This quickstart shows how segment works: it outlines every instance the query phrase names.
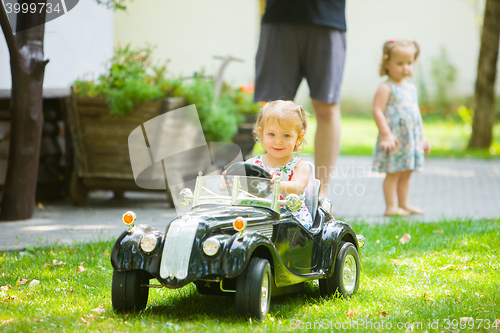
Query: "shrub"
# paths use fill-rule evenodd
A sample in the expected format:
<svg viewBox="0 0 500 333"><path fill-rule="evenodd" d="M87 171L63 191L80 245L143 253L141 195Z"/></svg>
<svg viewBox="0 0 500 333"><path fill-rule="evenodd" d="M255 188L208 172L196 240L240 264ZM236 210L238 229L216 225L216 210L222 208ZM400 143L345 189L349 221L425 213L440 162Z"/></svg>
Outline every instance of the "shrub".
<svg viewBox="0 0 500 333"><path fill-rule="evenodd" d="M158 98L166 97L170 92L172 83L167 80L165 76L166 72L166 65L168 61L160 65L153 65L151 59L153 49L150 45L143 48L132 48L129 44L122 46L120 42L115 48L114 57L112 58L108 73L101 75L95 82L84 80L76 80L73 84L73 89L74 93L84 96L93 97L100 96L105 97L110 109L110 113L116 115L125 115L131 112L135 104Z"/></svg>

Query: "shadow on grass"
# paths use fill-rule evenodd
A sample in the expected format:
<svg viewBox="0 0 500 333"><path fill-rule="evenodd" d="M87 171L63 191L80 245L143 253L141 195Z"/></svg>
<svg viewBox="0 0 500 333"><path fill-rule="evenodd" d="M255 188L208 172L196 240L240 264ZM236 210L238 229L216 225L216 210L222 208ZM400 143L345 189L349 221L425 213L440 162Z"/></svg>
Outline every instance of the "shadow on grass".
<svg viewBox="0 0 500 333"><path fill-rule="evenodd" d="M205 318L212 318L225 323L232 323L236 320L243 322L249 321L246 317L237 316L235 310L235 302L234 293L227 296L200 295L192 284L178 290L169 290L160 294L150 293L150 299L148 303L148 307L140 314L131 314L123 316L142 316L164 318L175 321L193 321L202 320ZM321 299L319 287L308 282L302 292L273 297L271 301L270 316L275 316L279 317L283 313L292 313L296 312L306 304L317 304Z"/></svg>

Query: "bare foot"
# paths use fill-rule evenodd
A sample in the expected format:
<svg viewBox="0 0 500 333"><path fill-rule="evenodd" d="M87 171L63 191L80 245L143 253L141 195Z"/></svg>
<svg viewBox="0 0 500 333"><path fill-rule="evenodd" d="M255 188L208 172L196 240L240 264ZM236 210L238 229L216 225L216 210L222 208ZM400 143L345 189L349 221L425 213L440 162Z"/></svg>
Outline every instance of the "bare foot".
<svg viewBox="0 0 500 333"><path fill-rule="evenodd" d="M403 208L399 207L395 208L387 209L384 215L385 216L406 216L410 215L410 212Z"/></svg>
<svg viewBox="0 0 500 333"><path fill-rule="evenodd" d="M409 206L403 207L399 207L406 210L411 214L425 215L425 211L418 207L407 205Z"/></svg>

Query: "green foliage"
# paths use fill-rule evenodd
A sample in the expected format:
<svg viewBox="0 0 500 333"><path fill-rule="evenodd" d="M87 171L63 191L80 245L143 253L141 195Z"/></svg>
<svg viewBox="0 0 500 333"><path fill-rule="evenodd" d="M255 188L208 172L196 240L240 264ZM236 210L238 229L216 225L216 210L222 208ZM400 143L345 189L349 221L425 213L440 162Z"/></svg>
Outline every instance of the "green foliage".
<svg viewBox="0 0 500 333"><path fill-rule="evenodd" d="M430 101L430 100L426 84L425 83L425 76L422 64L418 62L418 68L416 74L416 85L418 92L418 97L420 106L421 105L429 105Z"/></svg>
<svg viewBox="0 0 500 333"><path fill-rule="evenodd" d="M244 115L257 113L260 105L253 103L253 94L241 88L234 88L224 85L220 99L216 99L214 82L210 79L204 79L202 75L196 75L194 79L184 81L180 78L174 79L167 78L167 62L156 66L151 61L153 48L149 46L141 48L134 48L129 45L117 45L107 73L96 80L87 80L79 79L74 82L72 87L75 94L90 97L105 97L111 114L123 116L131 112L136 104L150 100L165 97L169 95L185 97L190 105L195 103L206 140L214 142L229 142L237 131L237 127L244 119Z"/></svg>
<svg viewBox="0 0 500 333"><path fill-rule="evenodd" d="M100 76L96 81L76 80L73 84L73 91L82 96L94 97L99 96L105 97L109 106L111 114L118 115L125 115L131 112L135 104L167 96L171 90L172 82L166 79L166 65L168 61L160 65L153 65L151 58L153 47L149 46L141 48L132 48L130 44L124 45L118 44L115 48L113 57L110 64L108 73Z"/></svg>
<svg viewBox="0 0 500 333"><path fill-rule="evenodd" d="M257 115L260 110L260 105L253 102L253 86L246 86L244 85L237 88L233 88L228 85L224 85L221 96L221 100L223 100L223 103L232 104L235 112L239 115Z"/></svg>
<svg viewBox="0 0 500 333"><path fill-rule="evenodd" d="M125 0L97 0L95 1L99 4L105 5L109 8L112 8L116 10L125 10L126 8L125 4Z"/></svg>
<svg viewBox="0 0 500 333"><path fill-rule="evenodd" d="M467 150L470 132L470 127L462 119L450 118L446 120L442 117L438 115L433 116L427 116L424 122L424 130L432 148L429 157L453 157L476 158L492 158L496 159L500 158L500 151L492 148L483 150ZM341 149L341 155L359 155L372 156L376 142L378 133L378 129L372 118L364 118L349 116L342 116ZM500 142L500 122L497 121L494 126L494 142ZM307 135L314 135L316 124L315 118L309 124L309 129ZM313 153L312 146L308 145L305 149L305 153ZM312 141L306 137L307 140Z"/></svg>
<svg viewBox="0 0 500 333"><path fill-rule="evenodd" d="M235 105L224 93L219 100L215 100L215 86L213 80L204 78L203 75L196 75L192 80L176 87L174 91L174 96L181 96L186 98L189 104L195 104L205 136L207 141L216 142L229 142L237 131L237 125L242 120L238 116Z"/></svg>
<svg viewBox="0 0 500 333"><path fill-rule="evenodd" d="M456 80L457 76L457 71L454 65L452 64L444 47L442 47L439 56L432 60L432 74L434 81L436 85L436 91L435 102L437 106L442 108L451 106L450 99L450 93L453 86Z"/></svg>

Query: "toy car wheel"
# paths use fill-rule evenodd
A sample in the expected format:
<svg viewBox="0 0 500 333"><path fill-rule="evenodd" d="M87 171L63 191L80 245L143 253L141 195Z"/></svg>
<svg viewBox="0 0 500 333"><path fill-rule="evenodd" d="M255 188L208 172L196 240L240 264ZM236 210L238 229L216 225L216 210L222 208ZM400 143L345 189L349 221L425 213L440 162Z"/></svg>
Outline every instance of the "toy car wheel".
<svg viewBox="0 0 500 333"><path fill-rule="evenodd" d="M141 311L146 307L148 298L149 288L142 286L149 284L149 275L147 272L135 270L136 271L130 271L120 272L114 269L112 281L112 306L115 311L120 312Z"/></svg>
<svg viewBox="0 0 500 333"><path fill-rule="evenodd" d="M322 295L334 295L337 293L345 298L350 297L355 294L359 286L360 264L359 256L356 248L352 243L346 242L342 242L339 247L336 260L335 267L333 274L331 277L319 280L320 291Z"/></svg>
<svg viewBox="0 0 500 333"><path fill-rule="evenodd" d="M237 279L235 300L236 304L236 311L238 315L250 316L262 320L266 318L270 307L272 277L270 264L266 259L256 258L252 258L249 264L242 274Z"/></svg>

